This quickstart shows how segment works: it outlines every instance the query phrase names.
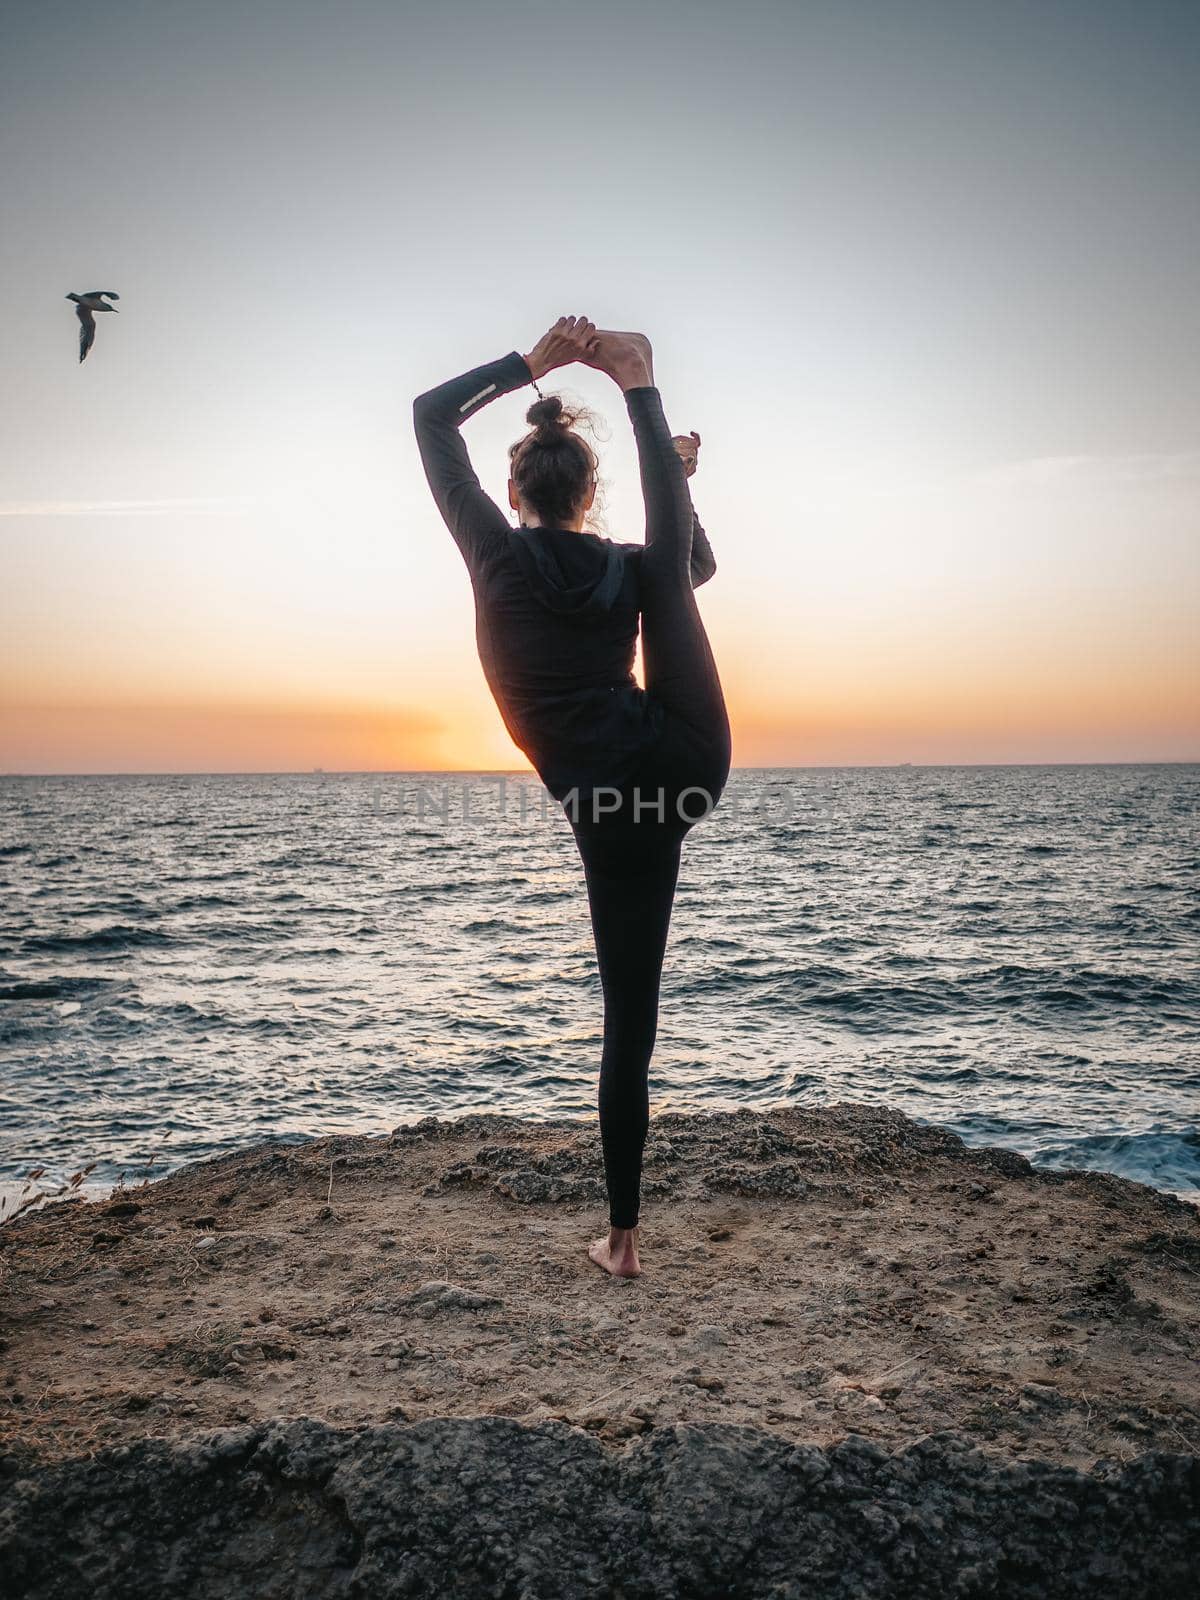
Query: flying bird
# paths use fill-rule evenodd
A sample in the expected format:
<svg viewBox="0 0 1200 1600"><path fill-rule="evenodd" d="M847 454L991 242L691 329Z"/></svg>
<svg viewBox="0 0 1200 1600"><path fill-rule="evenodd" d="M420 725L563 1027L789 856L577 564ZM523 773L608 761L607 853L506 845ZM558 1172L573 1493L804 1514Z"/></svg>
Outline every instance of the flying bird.
<svg viewBox="0 0 1200 1600"><path fill-rule="evenodd" d="M94 341L95 335L94 312L116 312L116 307L105 302L121 298L116 291L89 291L83 294L70 293L65 297L76 303L76 313L81 325L79 359L81 363L86 357Z"/></svg>

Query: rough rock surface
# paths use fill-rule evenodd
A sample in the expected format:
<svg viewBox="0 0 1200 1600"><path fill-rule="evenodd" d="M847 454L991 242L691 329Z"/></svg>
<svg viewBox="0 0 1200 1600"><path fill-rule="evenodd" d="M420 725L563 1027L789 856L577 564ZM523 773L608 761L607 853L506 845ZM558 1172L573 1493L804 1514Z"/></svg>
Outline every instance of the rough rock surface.
<svg viewBox="0 0 1200 1600"><path fill-rule="evenodd" d="M604 1225L595 1127L490 1116L416 1123L385 1137L336 1137L231 1154L98 1204L60 1204L0 1229L0 1594L50 1597L415 1595L632 1596L1154 1595L1196 1594L1200 1438L1200 1212L1164 1193L1093 1172L1037 1172L1014 1151L981 1150L880 1107L847 1106L655 1118L647 1153L643 1279L618 1283L595 1270L583 1247Z"/></svg>
<svg viewBox="0 0 1200 1600"><path fill-rule="evenodd" d="M1001 1465L949 1436L932 1437L894 1455L855 1435L828 1449L792 1445L755 1429L717 1425L668 1427L613 1452L563 1423L530 1426L492 1417L337 1431L310 1420L223 1432L185 1445L148 1442L1 1484L0 1561L13 1600L230 1600L312 1600L443 1595L548 1600L620 1595L629 1600L705 1595L763 1600L885 1600L888 1596L1137 1597L1192 1597L1200 1544L1200 1465L1193 1459L1155 1453L1093 1475L1029 1461Z"/></svg>

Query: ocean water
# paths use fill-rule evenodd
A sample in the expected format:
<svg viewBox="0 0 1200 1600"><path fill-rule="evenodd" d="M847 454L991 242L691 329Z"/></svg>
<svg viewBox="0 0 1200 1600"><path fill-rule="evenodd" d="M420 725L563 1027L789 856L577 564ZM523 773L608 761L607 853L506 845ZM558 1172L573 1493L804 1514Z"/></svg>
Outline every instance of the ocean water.
<svg viewBox="0 0 1200 1600"><path fill-rule="evenodd" d="M0 1178L16 1179L41 1164L53 1179L95 1162L91 1183L132 1180L265 1138L288 1140L331 1131L382 1132L416 1116L488 1109L537 1117L593 1111L602 1013L582 877L566 822L531 775L311 775L0 779ZM1101 1168L1181 1193L1200 1193L1200 855L1196 827L1200 765L735 770L720 808L689 835L669 947L651 1097L654 1111L864 1100L950 1126L969 1142L1008 1145L1047 1165Z"/></svg>

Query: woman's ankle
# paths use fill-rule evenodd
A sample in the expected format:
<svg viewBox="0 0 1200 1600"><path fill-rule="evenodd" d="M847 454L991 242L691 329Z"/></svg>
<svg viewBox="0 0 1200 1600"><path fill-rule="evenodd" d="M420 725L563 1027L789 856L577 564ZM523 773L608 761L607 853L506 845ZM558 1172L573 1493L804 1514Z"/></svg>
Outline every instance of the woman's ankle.
<svg viewBox="0 0 1200 1600"><path fill-rule="evenodd" d="M611 375L623 391L633 388L655 386L652 371L644 361L631 359L613 368Z"/></svg>

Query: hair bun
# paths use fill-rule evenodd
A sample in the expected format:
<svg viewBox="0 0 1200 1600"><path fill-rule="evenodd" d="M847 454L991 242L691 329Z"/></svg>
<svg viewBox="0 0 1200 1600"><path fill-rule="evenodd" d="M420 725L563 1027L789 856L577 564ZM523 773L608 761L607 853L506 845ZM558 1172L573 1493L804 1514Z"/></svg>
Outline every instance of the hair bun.
<svg viewBox="0 0 1200 1600"><path fill-rule="evenodd" d="M532 425L549 430L559 425L564 408L561 398L555 394L539 399L529 406L526 415L526 422Z"/></svg>

